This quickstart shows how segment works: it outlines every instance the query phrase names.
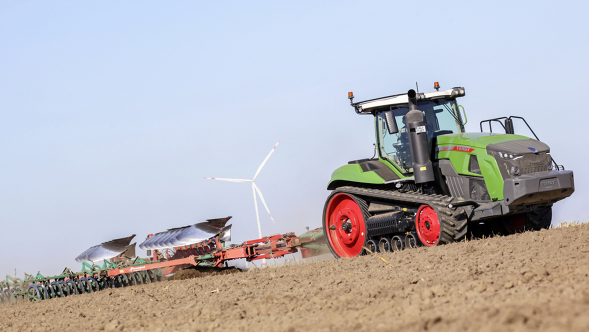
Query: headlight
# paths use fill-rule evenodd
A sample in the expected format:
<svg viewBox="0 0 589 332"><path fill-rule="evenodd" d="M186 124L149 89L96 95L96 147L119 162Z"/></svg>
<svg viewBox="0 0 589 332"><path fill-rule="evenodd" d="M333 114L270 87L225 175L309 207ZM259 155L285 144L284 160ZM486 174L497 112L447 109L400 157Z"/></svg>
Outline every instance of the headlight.
<svg viewBox="0 0 589 332"><path fill-rule="evenodd" d="M456 87L452 89L451 96L456 98L457 97L461 97L465 96L465 92L464 88L460 87Z"/></svg>
<svg viewBox="0 0 589 332"><path fill-rule="evenodd" d="M498 152L499 156L504 159L507 160L514 160L519 158L523 156L521 154L517 154L502 152Z"/></svg>

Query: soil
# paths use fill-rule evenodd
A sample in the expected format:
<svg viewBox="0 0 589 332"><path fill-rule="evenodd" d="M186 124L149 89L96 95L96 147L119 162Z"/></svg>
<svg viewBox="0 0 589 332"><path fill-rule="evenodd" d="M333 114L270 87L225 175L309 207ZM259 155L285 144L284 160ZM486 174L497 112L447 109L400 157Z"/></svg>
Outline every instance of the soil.
<svg viewBox="0 0 589 332"><path fill-rule="evenodd" d="M234 267L222 268L223 269L211 267L195 267L180 271L171 276L166 280L183 280L195 278L199 278L208 276L223 275L241 272L241 270Z"/></svg>
<svg viewBox="0 0 589 332"><path fill-rule="evenodd" d="M0 331L76 331L80 330L171 331L218 331L383 331L585 331L589 330L589 243L589 225L576 226L470 241L430 248L421 248L394 253L378 254L349 259L320 261L260 269L251 269L246 272L201 276L197 278L168 281L32 303L23 303L0 306Z"/></svg>

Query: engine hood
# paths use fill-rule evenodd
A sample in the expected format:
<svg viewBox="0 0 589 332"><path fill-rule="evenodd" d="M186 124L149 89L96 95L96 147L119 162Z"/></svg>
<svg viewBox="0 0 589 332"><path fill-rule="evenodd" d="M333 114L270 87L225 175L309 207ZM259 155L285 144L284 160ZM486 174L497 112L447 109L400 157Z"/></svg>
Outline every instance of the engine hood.
<svg viewBox="0 0 589 332"><path fill-rule="evenodd" d="M525 140L536 147L539 143L544 146L537 146L539 147L548 146L543 143L533 139L524 136L511 134L481 133L459 133L457 134L451 134L441 135L437 137L437 142L438 146L461 146L470 147L475 149L480 148L486 148L490 145L496 146L503 145L510 145L505 142L521 141ZM518 147L523 145L515 143ZM519 153L515 151L510 151L508 152ZM526 152L532 152L530 149Z"/></svg>

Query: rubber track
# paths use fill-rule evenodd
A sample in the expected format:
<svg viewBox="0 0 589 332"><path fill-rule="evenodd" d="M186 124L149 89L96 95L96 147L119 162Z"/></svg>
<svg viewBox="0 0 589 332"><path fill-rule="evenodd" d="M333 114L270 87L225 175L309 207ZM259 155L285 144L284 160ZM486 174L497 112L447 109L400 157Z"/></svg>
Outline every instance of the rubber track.
<svg viewBox="0 0 589 332"><path fill-rule="evenodd" d="M439 242L444 244L462 240L466 236L468 219L463 208L448 208L449 204L456 200L451 197L443 195L429 195L408 191L391 191L344 186L340 187L333 191L327 201L334 195L338 193L345 193L360 197L364 201L368 201L376 199L392 202L399 205L403 205L408 203L412 205L421 205L426 204L432 206L438 215L442 229ZM365 203L362 210L367 212L367 204Z"/></svg>

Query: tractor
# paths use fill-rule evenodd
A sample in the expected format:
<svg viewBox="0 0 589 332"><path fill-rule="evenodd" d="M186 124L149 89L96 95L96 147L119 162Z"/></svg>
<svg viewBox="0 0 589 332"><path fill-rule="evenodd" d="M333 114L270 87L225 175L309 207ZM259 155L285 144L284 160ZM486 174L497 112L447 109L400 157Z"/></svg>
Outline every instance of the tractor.
<svg viewBox="0 0 589 332"><path fill-rule="evenodd" d="M422 246L435 246L460 241L467 237L495 234L510 234L527 230L534 231L551 227L553 203L570 196L574 191L573 172L556 163L547 144L540 141L524 118L515 116L497 118L481 121L480 132L465 133L466 114L463 106L458 104L457 99L466 95L463 86L441 91L436 81L433 92L419 93L412 89L405 93L357 102L351 92L347 95L357 115L373 115L376 139L374 157L351 161L333 172L327 187L331 191L324 206L323 217L323 228L329 248L335 257L354 257L369 252L395 251ZM527 125L534 138L514 134L514 121ZM493 132L493 124L500 127L502 132ZM488 127L489 132L482 131Z"/></svg>

